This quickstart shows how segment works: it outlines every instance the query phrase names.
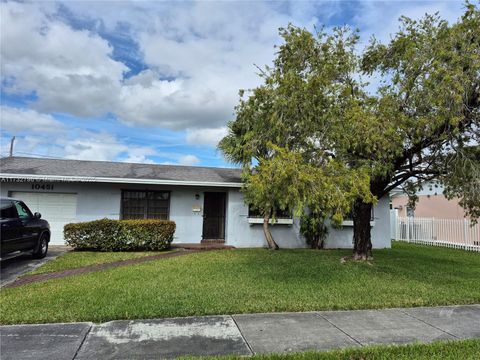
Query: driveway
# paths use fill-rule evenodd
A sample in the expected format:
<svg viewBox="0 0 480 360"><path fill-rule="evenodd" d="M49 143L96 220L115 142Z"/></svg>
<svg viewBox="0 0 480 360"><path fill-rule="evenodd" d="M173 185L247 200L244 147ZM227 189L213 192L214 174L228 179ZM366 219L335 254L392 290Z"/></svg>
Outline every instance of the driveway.
<svg viewBox="0 0 480 360"><path fill-rule="evenodd" d="M1 264L0 287L12 282L18 277L35 269L49 261L63 254L70 249L66 246L52 245L48 247L49 249L46 257L42 259L33 259L31 255L29 254L22 255L14 258L2 261Z"/></svg>

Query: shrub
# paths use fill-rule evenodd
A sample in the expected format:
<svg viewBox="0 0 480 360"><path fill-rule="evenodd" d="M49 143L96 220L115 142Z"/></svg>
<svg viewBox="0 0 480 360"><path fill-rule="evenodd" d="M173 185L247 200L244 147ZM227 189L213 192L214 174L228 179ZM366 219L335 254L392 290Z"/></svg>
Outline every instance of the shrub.
<svg viewBox="0 0 480 360"><path fill-rule="evenodd" d="M115 251L154 250L161 250L168 249L172 241L176 226L173 221L157 220L121 220L103 219L94 221L68 224L64 225L64 237L67 244L78 250Z"/></svg>
<svg viewBox="0 0 480 360"><path fill-rule="evenodd" d="M309 214L302 214L300 221L300 232L305 238L307 243L314 249L322 249L324 246L324 242L328 234L328 229L325 223L325 218L319 214L311 213Z"/></svg>

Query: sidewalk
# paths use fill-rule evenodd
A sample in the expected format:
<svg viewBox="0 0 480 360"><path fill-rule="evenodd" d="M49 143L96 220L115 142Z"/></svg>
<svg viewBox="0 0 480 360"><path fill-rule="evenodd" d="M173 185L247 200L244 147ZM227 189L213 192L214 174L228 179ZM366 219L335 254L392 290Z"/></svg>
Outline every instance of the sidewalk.
<svg viewBox="0 0 480 360"><path fill-rule="evenodd" d="M0 352L2 359L50 359L148 359L171 358L183 355L250 355L255 353L294 352L310 350L323 350L379 344L399 344L480 337L480 305L467 305L424 308L346 311L328 311L296 313L251 314L144 320L119 320L96 325L91 323L82 323L0 326L1 339Z"/></svg>

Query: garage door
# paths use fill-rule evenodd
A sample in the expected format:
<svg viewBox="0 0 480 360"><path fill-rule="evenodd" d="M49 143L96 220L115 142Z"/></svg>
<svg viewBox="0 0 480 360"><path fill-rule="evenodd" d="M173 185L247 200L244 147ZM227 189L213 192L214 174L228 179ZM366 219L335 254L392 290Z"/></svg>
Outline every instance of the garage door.
<svg viewBox="0 0 480 360"><path fill-rule="evenodd" d="M19 199L25 202L32 212L40 212L43 218L49 222L51 230L51 239L50 244L62 245L64 244L63 233L63 226L68 223L75 222L76 218L76 211L77 201L76 194L41 193L21 192L12 192L12 197Z"/></svg>

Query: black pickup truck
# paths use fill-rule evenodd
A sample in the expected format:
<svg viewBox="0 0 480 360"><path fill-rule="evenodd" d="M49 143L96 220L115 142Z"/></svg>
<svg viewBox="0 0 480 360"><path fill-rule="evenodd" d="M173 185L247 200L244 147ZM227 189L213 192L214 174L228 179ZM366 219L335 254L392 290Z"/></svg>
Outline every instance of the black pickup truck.
<svg viewBox="0 0 480 360"><path fill-rule="evenodd" d="M33 214L23 201L11 198L0 197L0 213L1 235L1 260L9 258L25 252L31 252L34 258L42 258L46 256L50 239L50 228L49 223L45 220L41 219L41 214L37 212Z"/></svg>

